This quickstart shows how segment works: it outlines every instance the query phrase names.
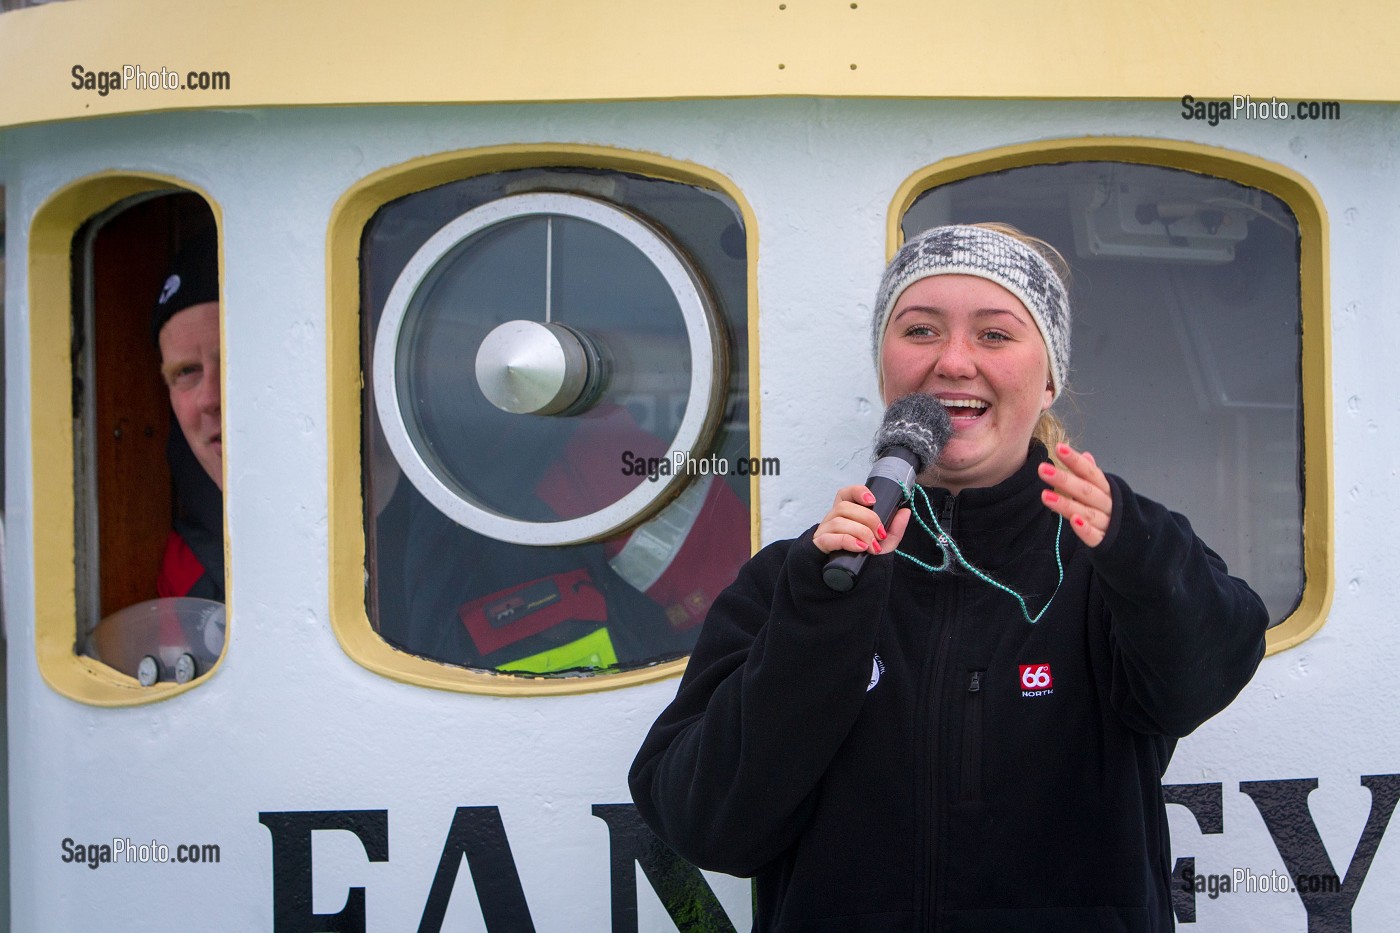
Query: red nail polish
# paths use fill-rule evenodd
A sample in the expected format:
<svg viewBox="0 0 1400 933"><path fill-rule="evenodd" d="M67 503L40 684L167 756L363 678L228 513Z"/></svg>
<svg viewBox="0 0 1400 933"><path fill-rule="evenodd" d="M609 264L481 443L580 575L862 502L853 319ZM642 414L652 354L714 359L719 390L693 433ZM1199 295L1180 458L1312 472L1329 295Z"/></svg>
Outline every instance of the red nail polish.
<svg viewBox="0 0 1400 933"><path fill-rule="evenodd" d="M883 525L877 528L877 538L880 540L884 540L887 536L887 532Z"/></svg>
<svg viewBox="0 0 1400 933"><path fill-rule="evenodd" d="M1057 474L1054 466L1049 464L1042 464L1042 474L1050 478Z"/></svg>
<svg viewBox="0 0 1400 933"><path fill-rule="evenodd" d="M871 548L872 552L877 554L882 552L878 541L876 541L871 543Z"/></svg>
<svg viewBox="0 0 1400 933"><path fill-rule="evenodd" d="M1049 504L1057 504L1060 498L1056 493L1048 491L1044 493L1044 500Z"/></svg>
<svg viewBox="0 0 1400 933"><path fill-rule="evenodd" d="M1066 444L1062 443L1057 446L1057 451L1060 456L1068 456L1072 449Z"/></svg>
<svg viewBox="0 0 1400 933"><path fill-rule="evenodd" d="M1086 524L1085 520L1079 516L1075 516L1072 520L1073 524L1078 528L1083 528Z"/></svg>

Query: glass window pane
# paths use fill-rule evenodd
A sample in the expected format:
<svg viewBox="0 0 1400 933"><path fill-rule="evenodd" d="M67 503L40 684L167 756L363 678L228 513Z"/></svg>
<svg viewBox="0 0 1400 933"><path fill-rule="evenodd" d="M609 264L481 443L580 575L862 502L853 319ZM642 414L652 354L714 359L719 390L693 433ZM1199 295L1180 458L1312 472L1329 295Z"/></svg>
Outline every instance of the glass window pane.
<svg viewBox="0 0 1400 933"><path fill-rule="evenodd" d="M1301 320L1298 225L1286 203L1261 190L1224 179L1161 167L1101 161L1024 167L970 178L930 189L913 204L901 222L905 236L942 223L1004 221L1051 243L1069 260L1074 272L1071 393L1055 406L1075 437L1138 490L1187 515L1200 534L1263 598L1276 624L1297 606L1303 588L1301 436Z"/></svg>
<svg viewBox="0 0 1400 933"><path fill-rule="evenodd" d="M405 197L382 208L366 228L362 247L365 476L369 616L382 637L402 650L451 664L532 676L623 670L682 656L690 650L707 607L750 553L749 480L737 472L684 475L665 454L693 432L692 458L748 458L746 259L742 226L735 205L711 191L619 172L540 168L471 178ZM587 361L588 386L560 411L506 408L482 386L497 359L481 349L507 325L521 321L565 329ZM533 530L588 520L621 504L620 520L542 545ZM511 215L519 196L543 194L557 207ZM392 372L376 368L376 341L392 341ZM472 217L504 215L479 230ZM454 223L471 232L456 239Z"/></svg>
<svg viewBox="0 0 1400 933"><path fill-rule="evenodd" d="M224 644L224 582L218 252L213 214L204 200L195 194L162 192L130 199L91 219L74 238L73 324L75 545L77 581L76 649L149 686L157 682L185 683L213 668Z"/></svg>

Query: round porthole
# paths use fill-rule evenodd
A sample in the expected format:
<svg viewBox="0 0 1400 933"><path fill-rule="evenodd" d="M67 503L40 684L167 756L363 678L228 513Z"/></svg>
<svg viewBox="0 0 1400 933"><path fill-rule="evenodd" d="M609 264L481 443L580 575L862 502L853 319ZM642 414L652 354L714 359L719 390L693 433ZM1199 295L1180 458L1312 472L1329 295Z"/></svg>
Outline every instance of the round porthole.
<svg viewBox="0 0 1400 933"><path fill-rule="evenodd" d="M684 254L665 235L636 215L593 198L556 192L506 196L464 213L429 238L408 262L389 293L377 330L373 358L374 401L388 443L405 474L425 499L460 525L498 540L531 545L568 545L604 539L648 517L678 494L692 458L702 457L720 418L727 363L718 319L706 289Z"/></svg>

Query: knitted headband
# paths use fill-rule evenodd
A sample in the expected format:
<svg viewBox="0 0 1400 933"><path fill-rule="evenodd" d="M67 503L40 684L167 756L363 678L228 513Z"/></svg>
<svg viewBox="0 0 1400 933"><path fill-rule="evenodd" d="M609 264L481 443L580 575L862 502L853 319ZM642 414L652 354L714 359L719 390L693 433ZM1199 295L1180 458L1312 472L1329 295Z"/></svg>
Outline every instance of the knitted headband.
<svg viewBox="0 0 1400 933"><path fill-rule="evenodd" d="M1020 300L1034 320L1047 349L1051 369L1053 398L1066 387L1070 352L1070 309L1065 285L1050 263L1033 248L1012 236L982 227L959 225L933 228L904 243L885 271L877 294L872 330L872 343L878 372L884 336L892 312L900 295L914 282L936 275L959 274L976 276L1000 284Z"/></svg>

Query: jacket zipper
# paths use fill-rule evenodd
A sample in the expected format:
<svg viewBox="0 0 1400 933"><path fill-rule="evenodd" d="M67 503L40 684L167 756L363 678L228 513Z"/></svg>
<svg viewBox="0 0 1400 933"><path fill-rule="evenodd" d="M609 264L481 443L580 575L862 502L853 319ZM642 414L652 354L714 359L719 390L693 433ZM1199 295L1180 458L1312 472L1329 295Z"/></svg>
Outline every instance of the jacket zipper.
<svg viewBox="0 0 1400 933"><path fill-rule="evenodd" d="M986 671L976 670L970 672L967 694L965 699L962 766L961 771L961 800L966 801L980 801L982 790L983 766L982 746L983 742L983 698L982 683Z"/></svg>
<svg viewBox="0 0 1400 933"><path fill-rule="evenodd" d="M928 931L935 930L938 889L941 879L938 869L941 854L942 826L944 821L943 802L947 795L939 791L942 780L941 736L945 718L940 714L943 699L946 664L950 646L955 639L960 598L958 577L950 574L943 578L947 585L946 627L937 633L938 645L935 655L932 682L928 697L932 709L926 794L931 815L927 851L928 863L925 867L925 885L923 911L923 928ZM940 522L945 533L952 536L956 497L950 495L944 505Z"/></svg>
<svg viewBox="0 0 1400 933"><path fill-rule="evenodd" d="M956 500L956 496L950 495L945 501L940 520L940 524L946 536L951 537L953 533L953 524ZM944 542L940 541L940 547L944 550L945 560L948 558L948 549L944 546Z"/></svg>

